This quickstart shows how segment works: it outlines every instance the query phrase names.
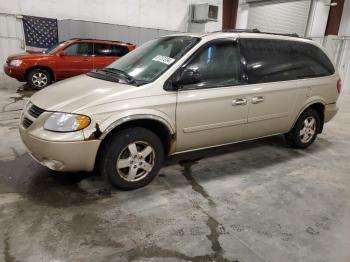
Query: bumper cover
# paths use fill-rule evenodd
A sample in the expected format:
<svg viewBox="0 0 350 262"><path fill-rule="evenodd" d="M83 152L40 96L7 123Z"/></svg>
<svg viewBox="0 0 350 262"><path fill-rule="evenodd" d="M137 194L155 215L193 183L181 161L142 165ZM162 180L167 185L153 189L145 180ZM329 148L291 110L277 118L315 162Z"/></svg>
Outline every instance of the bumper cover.
<svg viewBox="0 0 350 262"><path fill-rule="evenodd" d="M325 106L324 121L325 123L331 120L337 113L339 109L340 108L338 108L336 103L332 104L328 104Z"/></svg>
<svg viewBox="0 0 350 262"><path fill-rule="evenodd" d="M3 68L6 75L7 75L18 80L19 81L24 81L25 75L25 70L23 68L19 67L12 67L7 64L4 64Z"/></svg>
<svg viewBox="0 0 350 262"><path fill-rule="evenodd" d="M25 128L21 127L19 129L22 140L33 159L42 165L57 171L67 171L71 172L82 171L92 171L94 168L96 156L101 141L99 140L78 141L60 142L49 141L35 137L29 134Z"/></svg>

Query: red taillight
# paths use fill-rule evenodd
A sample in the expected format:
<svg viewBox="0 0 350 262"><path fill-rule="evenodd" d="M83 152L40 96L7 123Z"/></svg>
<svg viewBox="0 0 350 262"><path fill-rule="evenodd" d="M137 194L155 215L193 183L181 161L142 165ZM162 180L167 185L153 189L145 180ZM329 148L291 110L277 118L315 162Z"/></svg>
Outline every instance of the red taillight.
<svg viewBox="0 0 350 262"><path fill-rule="evenodd" d="M342 86L341 85L341 79L338 79L337 82L336 86L337 88L338 93L340 94Z"/></svg>

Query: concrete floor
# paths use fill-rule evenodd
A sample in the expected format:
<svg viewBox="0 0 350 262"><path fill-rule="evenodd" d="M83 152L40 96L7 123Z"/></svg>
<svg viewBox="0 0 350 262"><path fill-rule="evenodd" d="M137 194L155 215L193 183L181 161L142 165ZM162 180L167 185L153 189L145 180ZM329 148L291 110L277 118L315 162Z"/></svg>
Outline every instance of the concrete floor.
<svg viewBox="0 0 350 262"><path fill-rule="evenodd" d="M26 153L17 131L20 110L32 92L15 89L19 84L12 81L1 81L0 97L0 261L12 262L25 261L171 261L279 261L343 261L350 262L350 93L343 93L340 102L341 111L333 121L326 125L325 130L312 147L304 151L295 150L287 147L282 137L274 137L186 155L168 160L158 177L149 186L135 191L123 192L114 189L100 177L90 173L69 174L54 173L34 162Z"/></svg>

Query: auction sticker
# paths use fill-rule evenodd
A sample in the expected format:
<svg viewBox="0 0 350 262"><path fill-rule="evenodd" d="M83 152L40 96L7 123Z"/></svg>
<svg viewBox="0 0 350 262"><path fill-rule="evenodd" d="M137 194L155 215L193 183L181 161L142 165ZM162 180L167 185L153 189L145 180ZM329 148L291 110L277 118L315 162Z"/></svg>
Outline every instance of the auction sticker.
<svg viewBox="0 0 350 262"><path fill-rule="evenodd" d="M175 59L165 56L159 55L158 55L151 60L156 61L169 65L172 64L175 60Z"/></svg>

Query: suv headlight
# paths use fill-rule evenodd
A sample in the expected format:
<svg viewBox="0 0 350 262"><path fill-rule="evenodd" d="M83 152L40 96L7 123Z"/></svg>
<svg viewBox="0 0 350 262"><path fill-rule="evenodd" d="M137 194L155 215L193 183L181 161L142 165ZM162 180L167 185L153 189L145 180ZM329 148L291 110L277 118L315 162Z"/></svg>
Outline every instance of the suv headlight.
<svg viewBox="0 0 350 262"><path fill-rule="evenodd" d="M66 113L56 112L54 114L53 112L45 122L44 127L46 130L58 132L71 132L81 130L87 127L91 123L91 119L87 116L83 115Z"/></svg>
<svg viewBox="0 0 350 262"><path fill-rule="evenodd" d="M21 65L22 64L22 60L16 59L11 61L10 62L10 66L17 67Z"/></svg>

